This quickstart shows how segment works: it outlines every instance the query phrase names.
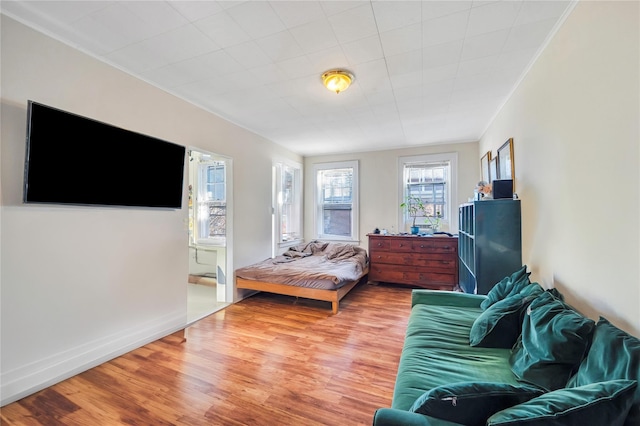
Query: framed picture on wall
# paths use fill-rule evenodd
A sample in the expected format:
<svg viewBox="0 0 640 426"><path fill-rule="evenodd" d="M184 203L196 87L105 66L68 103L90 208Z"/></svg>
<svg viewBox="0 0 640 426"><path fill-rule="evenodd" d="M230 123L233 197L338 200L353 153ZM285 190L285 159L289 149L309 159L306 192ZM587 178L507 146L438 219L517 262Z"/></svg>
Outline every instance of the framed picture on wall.
<svg viewBox="0 0 640 426"><path fill-rule="evenodd" d="M490 182L489 170L490 170L491 151L488 151L481 159L481 180L485 182Z"/></svg>
<svg viewBox="0 0 640 426"><path fill-rule="evenodd" d="M498 163L498 167L500 179L514 179L515 173L514 163L513 158L513 138L510 138L498 149L497 153Z"/></svg>
<svg viewBox="0 0 640 426"><path fill-rule="evenodd" d="M489 166L489 181L490 183L494 181L495 180L500 178L497 163L497 157L490 159Z"/></svg>

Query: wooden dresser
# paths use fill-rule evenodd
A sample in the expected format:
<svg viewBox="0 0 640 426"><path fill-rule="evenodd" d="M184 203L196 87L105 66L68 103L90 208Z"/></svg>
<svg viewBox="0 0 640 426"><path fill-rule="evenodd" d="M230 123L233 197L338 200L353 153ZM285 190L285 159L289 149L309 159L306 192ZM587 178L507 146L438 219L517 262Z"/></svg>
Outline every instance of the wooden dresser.
<svg viewBox="0 0 640 426"><path fill-rule="evenodd" d="M390 235L368 234L370 263L369 280L377 282L386 282L430 289L445 290L453 290L458 284L458 237L438 236Z"/></svg>

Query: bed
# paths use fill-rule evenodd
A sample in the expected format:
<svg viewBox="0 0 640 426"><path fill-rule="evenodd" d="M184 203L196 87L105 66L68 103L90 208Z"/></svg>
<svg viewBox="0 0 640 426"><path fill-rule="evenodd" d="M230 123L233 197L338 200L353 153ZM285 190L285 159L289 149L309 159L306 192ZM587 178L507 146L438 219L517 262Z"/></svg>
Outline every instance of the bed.
<svg viewBox="0 0 640 426"><path fill-rule="evenodd" d="M284 254L236 270L236 288L242 289L256 290L290 296L307 298L317 300L331 302L333 314L337 314L340 300L368 273L369 259L366 250L351 244L312 241L289 248Z"/></svg>

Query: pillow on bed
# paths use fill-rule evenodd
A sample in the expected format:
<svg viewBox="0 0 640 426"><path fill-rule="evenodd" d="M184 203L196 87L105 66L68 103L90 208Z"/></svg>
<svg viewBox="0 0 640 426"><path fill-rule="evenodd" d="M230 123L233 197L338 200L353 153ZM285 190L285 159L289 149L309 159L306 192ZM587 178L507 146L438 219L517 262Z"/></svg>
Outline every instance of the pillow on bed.
<svg viewBox="0 0 640 426"><path fill-rule="evenodd" d="M337 260L346 259L355 256L357 252L354 246L350 244L339 244L341 245L336 245L327 252L325 256L329 260Z"/></svg>

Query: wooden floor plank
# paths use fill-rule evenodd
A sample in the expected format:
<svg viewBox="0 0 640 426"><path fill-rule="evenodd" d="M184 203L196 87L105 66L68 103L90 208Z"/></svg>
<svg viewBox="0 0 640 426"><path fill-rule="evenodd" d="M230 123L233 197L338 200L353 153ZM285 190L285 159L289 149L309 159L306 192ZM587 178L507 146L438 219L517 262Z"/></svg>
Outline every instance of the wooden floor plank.
<svg viewBox="0 0 640 426"><path fill-rule="evenodd" d="M339 313L334 316L323 302L265 293L255 295L201 320L189 328L186 341L182 343L170 335L0 409L0 420L3 425L211 425L370 425L376 408L390 405L397 368L410 309L411 289L403 287L360 284L343 299Z"/></svg>

